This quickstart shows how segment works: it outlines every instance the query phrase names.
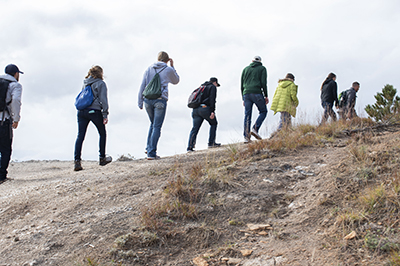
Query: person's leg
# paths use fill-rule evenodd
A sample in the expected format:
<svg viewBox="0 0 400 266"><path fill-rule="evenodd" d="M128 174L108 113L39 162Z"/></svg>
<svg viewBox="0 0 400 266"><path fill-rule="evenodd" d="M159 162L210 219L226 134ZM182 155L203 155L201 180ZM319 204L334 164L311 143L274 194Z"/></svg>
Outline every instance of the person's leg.
<svg viewBox="0 0 400 266"><path fill-rule="evenodd" d="M105 126L103 122L103 119L101 111L97 111L97 110L92 113L89 112L89 117L92 122L93 122L97 129L99 134L99 157L101 158L105 158L106 154L106 130Z"/></svg>
<svg viewBox="0 0 400 266"><path fill-rule="evenodd" d="M188 146L187 150L189 151L194 149L196 144L197 135L201 126L203 122L203 118L199 115L199 108L197 108L193 109L192 114L192 118L193 126L190 133L189 138Z"/></svg>
<svg viewBox="0 0 400 266"><path fill-rule="evenodd" d="M328 110L329 106L328 108L329 103L325 102L322 102L321 104L324 110L324 111L321 123L322 124L326 123L327 119L328 121L329 113L329 108Z"/></svg>
<svg viewBox="0 0 400 266"><path fill-rule="evenodd" d="M257 132L258 134L258 132L261 127L261 126L267 115L267 109L266 105L265 100L262 94L253 94L254 99L253 100L258 109L259 113L259 115L253 127Z"/></svg>
<svg viewBox="0 0 400 266"><path fill-rule="evenodd" d="M244 136L245 140L250 140L250 132L251 120L252 112L253 102L251 99L251 94L247 94L243 95L243 100L245 109L244 118Z"/></svg>
<svg viewBox="0 0 400 266"><path fill-rule="evenodd" d="M328 111L329 115L332 119L334 121L338 120L337 119L336 114L333 110L333 104L327 103L328 105Z"/></svg>
<svg viewBox="0 0 400 266"><path fill-rule="evenodd" d="M146 147L146 152L148 153L150 149L150 147L152 136L153 131L154 115L154 108L153 103L154 105L154 100L150 100L146 99L144 100L145 104L145 109L148 115L150 122L150 126L148 132Z"/></svg>
<svg viewBox="0 0 400 266"><path fill-rule="evenodd" d="M166 100L163 100L159 99L161 100L156 100L154 104L154 116L153 127L153 131L151 135L150 148L148 151L148 157L155 158L156 158L157 154L156 155L158 142L161 134L161 129L165 116L166 112L167 102Z"/></svg>
<svg viewBox="0 0 400 266"><path fill-rule="evenodd" d="M7 177L7 170L11 156L12 148L12 139L11 124L9 120L3 122L3 125L0 124L0 150L1 158L0 177L0 181L5 180Z"/></svg>
<svg viewBox="0 0 400 266"><path fill-rule="evenodd" d="M213 119L210 118L211 112L209 107L205 108L203 108L201 112L201 116L208 122L210 126L209 133L208 146L213 146L215 145L216 133L218 123L215 115Z"/></svg>
<svg viewBox="0 0 400 266"><path fill-rule="evenodd" d="M82 146L86 133L87 128L90 121L88 117L86 116L87 110L81 110L83 111L78 111L77 117L78 125L78 133L75 145L74 160L77 161L81 161L81 154Z"/></svg>
<svg viewBox="0 0 400 266"><path fill-rule="evenodd" d="M287 112L280 112L280 119L278 129L279 132L285 125L286 123L286 117L285 113Z"/></svg>

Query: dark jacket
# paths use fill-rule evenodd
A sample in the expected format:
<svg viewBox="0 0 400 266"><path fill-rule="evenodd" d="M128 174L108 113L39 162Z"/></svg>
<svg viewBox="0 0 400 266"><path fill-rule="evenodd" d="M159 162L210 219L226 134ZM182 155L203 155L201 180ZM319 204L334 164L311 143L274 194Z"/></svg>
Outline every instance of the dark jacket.
<svg viewBox="0 0 400 266"><path fill-rule="evenodd" d="M249 94L264 94L264 97L268 97L267 88L267 73L266 69L261 62L253 62L242 71L241 82L241 89L242 95Z"/></svg>
<svg viewBox="0 0 400 266"><path fill-rule="evenodd" d="M327 102L331 104L336 103L333 105L337 105L338 104L337 91L337 83L332 79L327 79L323 84L321 91L321 102Z"/></svg>
<svg viewBox="0 0 400 266"><path fill-rule="evenodd" d="M210 107L210 111L213 112L215 111L216 97L216 93L217 89L216 88L211 82L208 81L202 84L202 86L206 86L206 87L203 92L202 99L202 104L206 104L205 105Z"/></svg>
<svg viewBox="0 0 400 266"><path fill-rule="evenodd" d="M347 91L347 101L346 106L347 110L349 110L355 107L356 101L356 92L354 88L353 87L351 88Z"/></svg>

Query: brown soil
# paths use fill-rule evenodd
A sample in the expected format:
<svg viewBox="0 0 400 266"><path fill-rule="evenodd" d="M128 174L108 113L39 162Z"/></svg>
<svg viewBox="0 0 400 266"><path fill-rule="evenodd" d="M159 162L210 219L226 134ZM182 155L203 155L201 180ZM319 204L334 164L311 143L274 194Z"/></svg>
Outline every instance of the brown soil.
<svg viewBox="0 0 400 266"><path fill-rule="evenodd" d="M242 261L237 265L382 265L382 256L373 256L358 250L349 252L351 245L345 250L338 243L339 232L332 230L335 220L332 211L341 199L340 186L345 185L338 176L343 165L349 166L349 138L342 138L319 146L279 153L262 151L245 159L232 162L228 155L233 152L229 146L215 149L174 156L155 161L138 160L130 161L117 161L103 167L92 161L83 161L84 171L73 172L73 162L55 161L38 161L11 163L8 175L14 179L0 185L0 265L194 265L193 258L202 257L210 265L228 265L230 259L236 258ZM194 202L198 209L197 216L191 219L174 216L166 217L166 225L152 230L144 228L141 217L144 207L161 200L165 195L164 190L168 183L197 165L204 166L217 161L215 168L219 171L219 178L213 183L204 184ZM371 136L382 149L400 136L398 132L385 131L378 136ZM262 232L250 231L245 224L268 224L272 226ZM251 256L243 257L241 250L252 250ZM244 145L238 145L239 149L245 149Z"/></svg>

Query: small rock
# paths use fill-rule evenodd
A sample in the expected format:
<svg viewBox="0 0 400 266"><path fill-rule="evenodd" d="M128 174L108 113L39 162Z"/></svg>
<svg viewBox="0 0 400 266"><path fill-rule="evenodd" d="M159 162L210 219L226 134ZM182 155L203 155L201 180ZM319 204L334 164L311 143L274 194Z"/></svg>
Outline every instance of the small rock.
<svg viewBox="0 0 400 266"><path fill-rule="evenodd" d="M14 238L14 242L16 242L20 241L20 240L18 236Z"/></svg>
<svg viewBox="0 0 400 266"><path fill-rule="evenodd" d="M229 258L221 258L221 261L229 261Z"/></svg>
<svg viewBox="0 0 400 266"><path fill-rule="evenodd" d="M353 231L352 232L345 236L344 239L345 240L350 240L356 237L356 233L357 232Z"/></svg>
<svg viewBox="0 0 400 266"><path fill-rule="evenodd" d="M228 263L229 265L233 264L231 265L236 265L240 263L241 263L242 260L237 258L229 258Z"/></svg>
<svg viewBox="0 0 400 266"><path fill-rule="evenodd" d="M251 250L245 249L247 250L242 250L240 251L244 257L250 256L251 255L253 251Z"/></svg>
<svg viewBox="0 0 400 266"><path fill-rule="evenodd" d="M270 230L272 229L271 225L267 224L247 224L248 227L250 231L266 230Z"/></svg>
<svg viewBox="0 0 400 266"><path fill-rule="evenodd" d="M262 231L257 234L263 236L268 236L268 232L264 231Z"/></svg>
<svg viewBox="0 0 400 266"><path fill-rule="evenodd" d="M197 257L193 259L193 263L197 266L209 266L209 265L205 259L200 257Z"/></svg>

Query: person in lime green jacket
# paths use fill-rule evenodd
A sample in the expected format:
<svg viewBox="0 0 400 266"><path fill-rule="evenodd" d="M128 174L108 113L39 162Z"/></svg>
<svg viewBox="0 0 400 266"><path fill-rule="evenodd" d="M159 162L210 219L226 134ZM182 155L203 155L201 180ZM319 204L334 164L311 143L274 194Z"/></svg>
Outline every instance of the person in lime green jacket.
<svg viewBox="0 0 400 266"><path fill-rule="evenodd" d="M293 74L288 73L284 79L279 80L275 93L273 97L272 104L270 109L274 111L274 116L278 112L282 113L281 114L278 131L282 129L282 127L287 127L291 126L291 116L295 117L296 113L296 108L299 103L297 96L298 86L294 82L295 78Z"/></svg>

